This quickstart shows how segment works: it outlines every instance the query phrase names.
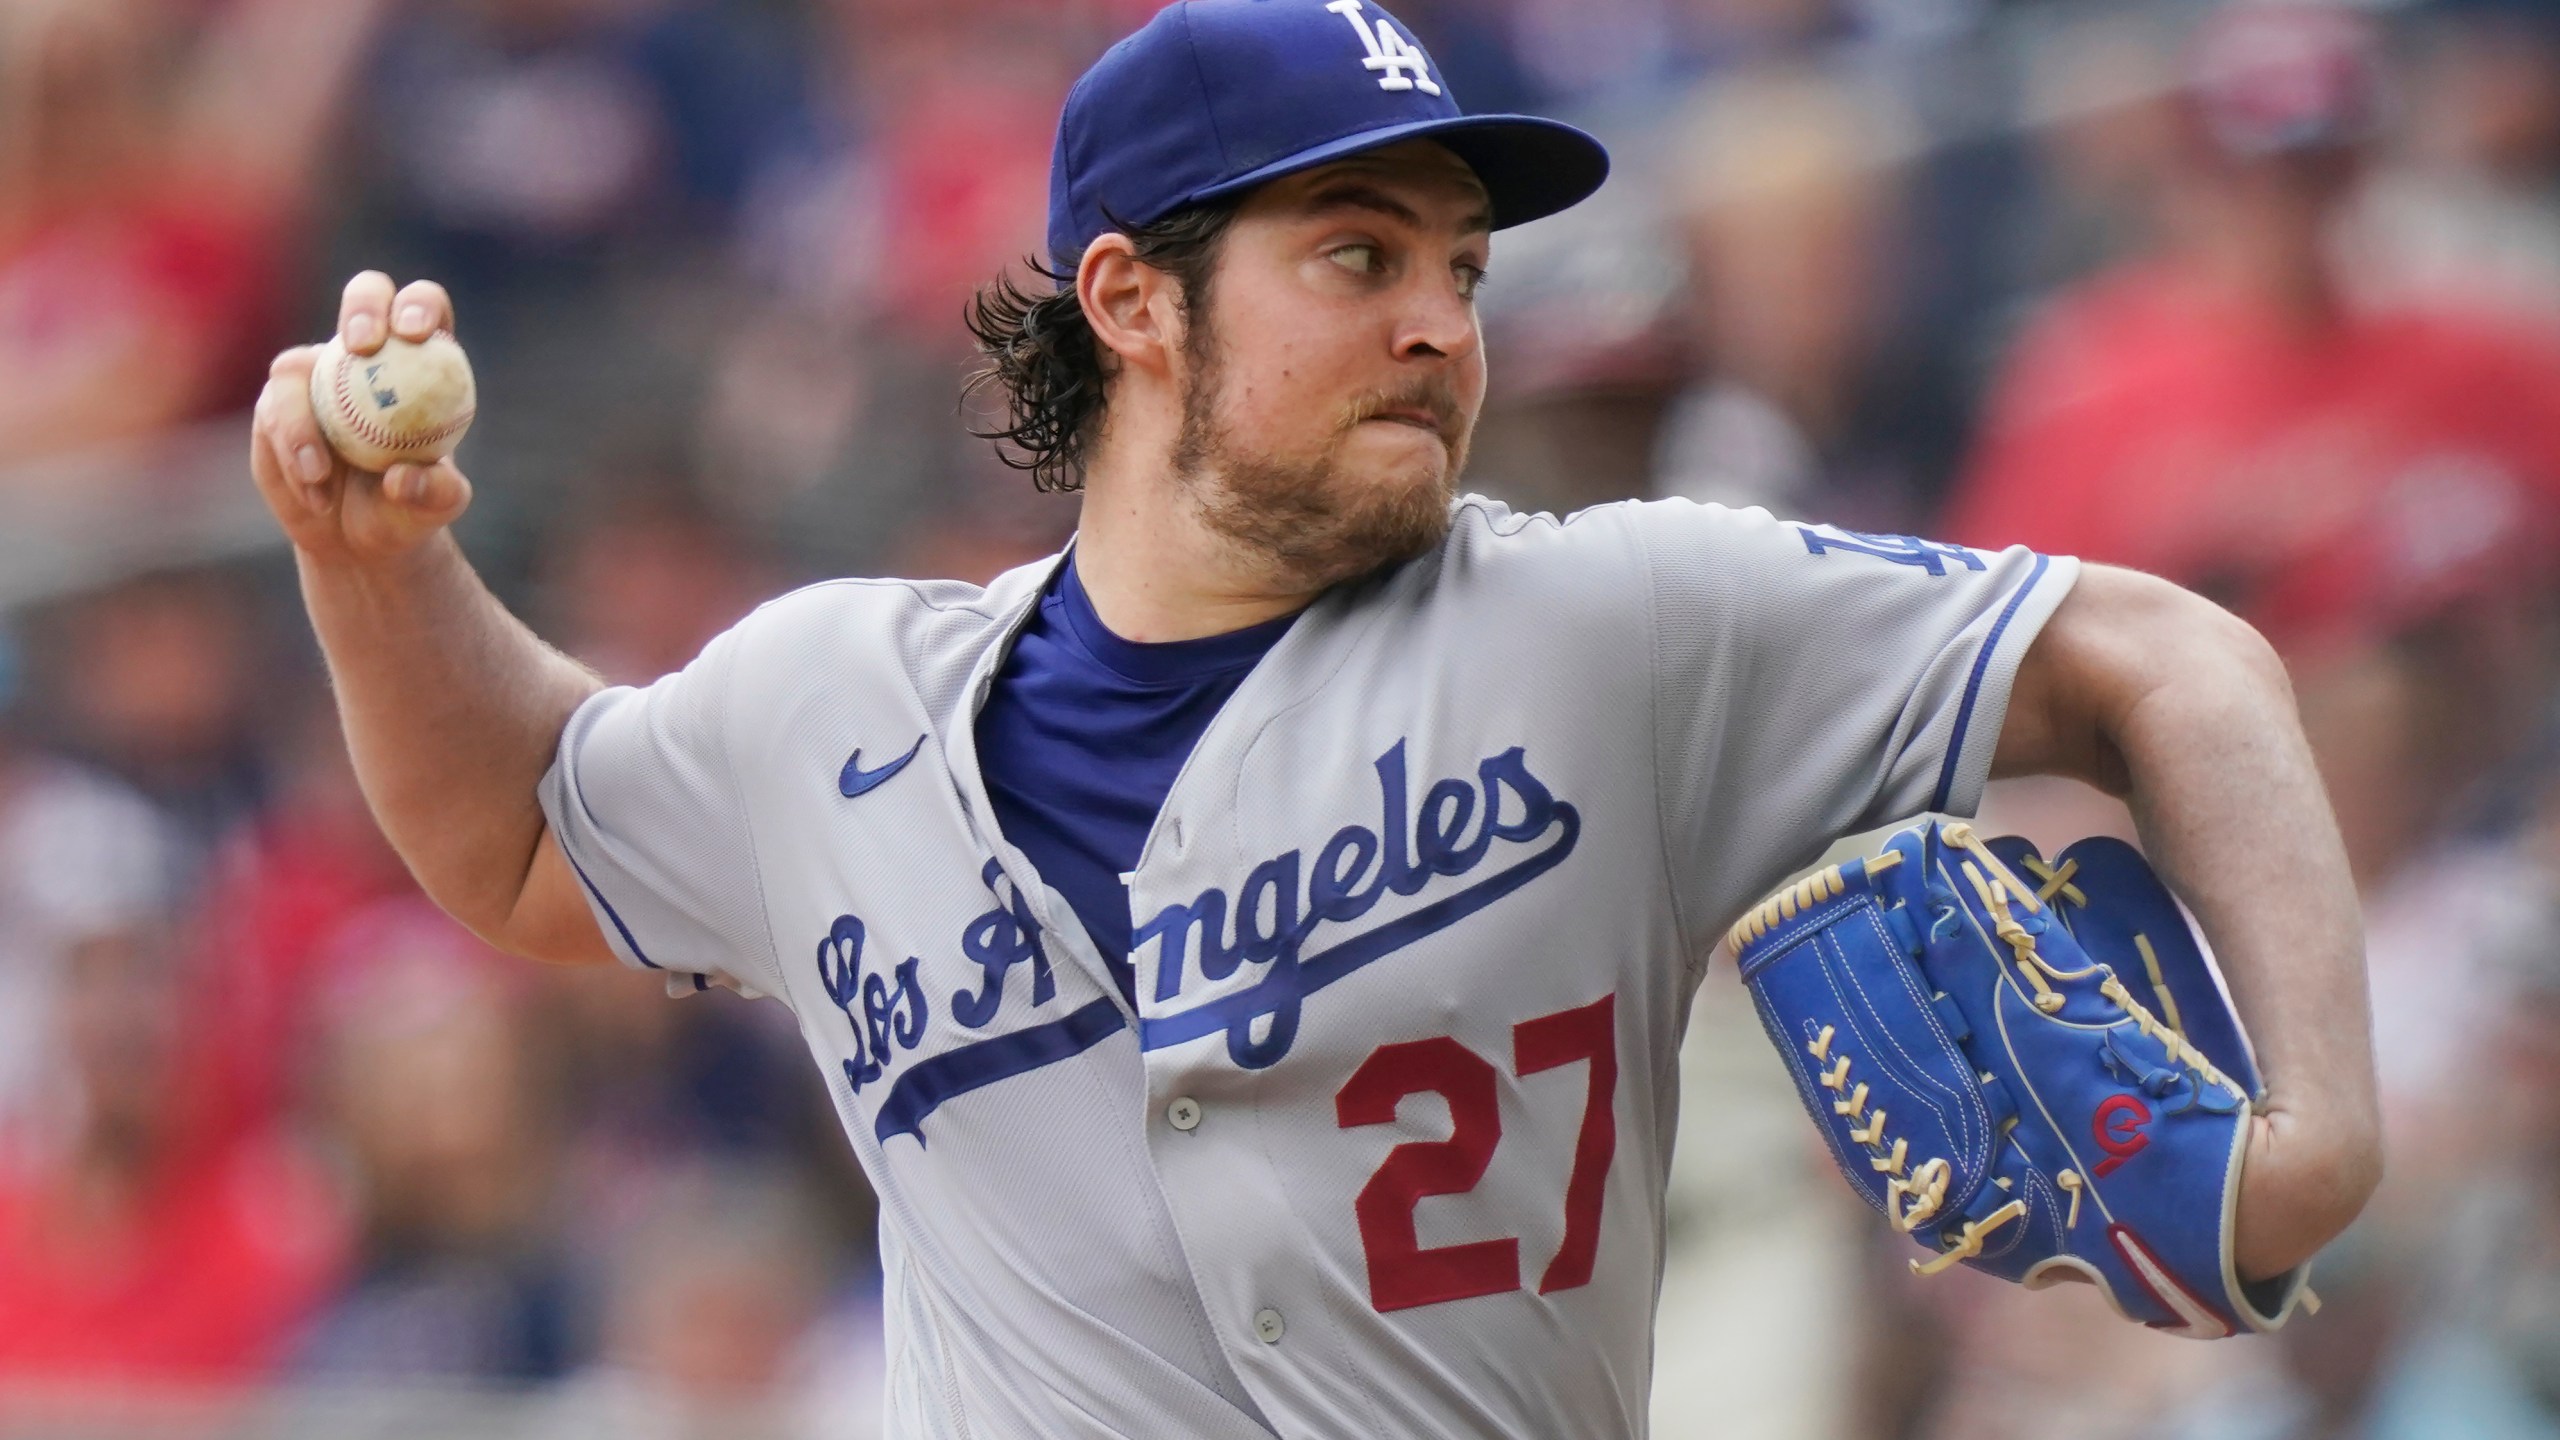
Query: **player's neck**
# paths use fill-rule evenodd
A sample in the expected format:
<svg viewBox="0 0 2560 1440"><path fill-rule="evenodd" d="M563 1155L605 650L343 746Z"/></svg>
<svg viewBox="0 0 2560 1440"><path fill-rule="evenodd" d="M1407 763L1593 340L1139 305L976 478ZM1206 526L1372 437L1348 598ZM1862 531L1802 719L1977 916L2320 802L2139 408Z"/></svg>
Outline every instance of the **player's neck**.
<svg viewBox="0 0 2560 1440"><path fill-rule="evenodd" d="M1076 544L1078 576L1100 619L1115 635L1138 643L1159 643L1228 633L1298 610L1312 601L1317 590L1291 586L1209 527L1176 491L1169 476L1154 484L1131 483L1128 473L1097 465L1089 471Z"/></svg>

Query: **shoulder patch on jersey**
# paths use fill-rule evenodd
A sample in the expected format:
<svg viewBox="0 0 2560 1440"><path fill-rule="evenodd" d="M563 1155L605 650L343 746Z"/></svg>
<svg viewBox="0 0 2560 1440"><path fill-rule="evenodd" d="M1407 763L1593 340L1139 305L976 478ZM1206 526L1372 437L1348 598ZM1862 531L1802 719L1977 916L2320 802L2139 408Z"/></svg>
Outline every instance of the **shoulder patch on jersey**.
<svg viewBox="0 0 2560 1440"><path fill-rule="evenodd" d="M1808 553L1815 556L1846 554L1864 556L1922 569L1932 576L1942 576L1959 567L1980 573L1988 568L1983 556L1965 547L1906 535L1874 534L1798 523L1794 526Z"/></svg>

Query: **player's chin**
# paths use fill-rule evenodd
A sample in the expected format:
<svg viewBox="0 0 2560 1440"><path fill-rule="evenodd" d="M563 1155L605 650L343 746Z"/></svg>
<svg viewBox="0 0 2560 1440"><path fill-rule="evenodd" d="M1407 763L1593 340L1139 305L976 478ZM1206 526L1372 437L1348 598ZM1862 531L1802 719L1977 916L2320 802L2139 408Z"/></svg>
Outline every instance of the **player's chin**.
<svg viewBox="0 0 2560 1440"><path fill-rule="evenodd" d="M1327 524L1330 579L1341 580L1408 561L1437 547L1447 534L1456 479L1444 450L1424 464L1416 456L1405 464L1364 471L1347 468L1342 477L1349 493L1340 495Z"/></svg>
<svg viewBox="0 0 2560 1440"><path fill-rule="evenodd" d="M1337 457L1335 469L1341 485L1353 494L1343 497L1355 507L1412 505L1427 502L1444 507L1455 494L1459 469L1463 462L1463 445L1453 446L1435 433L1408 425L1363 422Z"/></svg>
<svg viewBox="0 0 2560 1440"><path fill-rule="evenodd" d="M1227 461L1220 486L1204 506L1204 519L1298 586L1320 587L1358 578L1410 560L1435 548L1447 535L1455 486L1454 454L1427 432L1400 426L1425 443L1418 445L1400 437L1384 443L1362 434L1345 435L1330 453L1314 463L1297 465Z"/></svg>

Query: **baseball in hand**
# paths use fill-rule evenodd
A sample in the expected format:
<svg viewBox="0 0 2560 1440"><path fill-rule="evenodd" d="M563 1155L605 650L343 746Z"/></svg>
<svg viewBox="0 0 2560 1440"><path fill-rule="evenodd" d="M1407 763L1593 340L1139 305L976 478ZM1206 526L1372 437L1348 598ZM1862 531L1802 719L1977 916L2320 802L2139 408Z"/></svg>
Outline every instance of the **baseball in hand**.
<svg viewBox="0 0 2560 1440"><path fill-rule="evenodd" d="M468 359L450 333L441 331L422 341L389 337L373 355L352 355L335 336L321 347L311 377L311 397L317 421L330 446L352 467L378 473L395 463L430 464L451 454L468 428L476 411L476 390Z"/></svg>

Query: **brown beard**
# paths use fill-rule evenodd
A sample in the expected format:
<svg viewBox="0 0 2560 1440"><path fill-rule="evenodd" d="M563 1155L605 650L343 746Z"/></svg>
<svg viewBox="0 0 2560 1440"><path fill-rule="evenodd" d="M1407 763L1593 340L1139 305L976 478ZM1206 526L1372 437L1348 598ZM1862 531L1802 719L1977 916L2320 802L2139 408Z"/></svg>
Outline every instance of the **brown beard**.
<svg viewBox="0 0 2560 1440"><path fill-rule="evenodd" d="M1447 533L1470 430L1452 386L1442 378L1419 381L1394 393L1370 392L1356 397L1341 409L1333 436L1312 460L1292 460L1240 451L1220 415L1224 377L1219 348L1204 313L1196 316L1182 346L1190 368L1183 398L1183 423L1171 463L1210 529L1258 560L1276 580L1294 589L1317 589L1358 578L1436 549ZM1343 472L1340 455L1357 424L1386 410L1420 408L1434 415L1451 460L1443 477L1415 474L1363 479Z"/></svg>

